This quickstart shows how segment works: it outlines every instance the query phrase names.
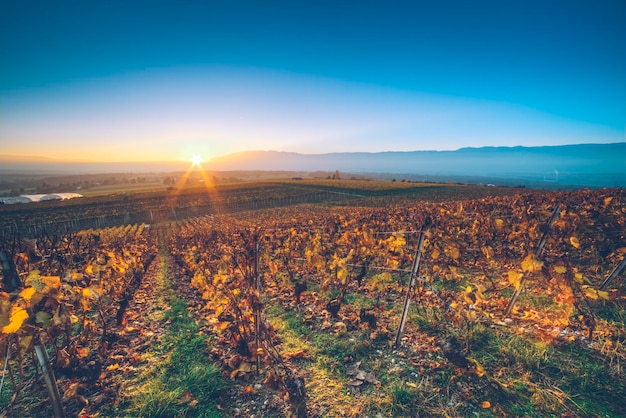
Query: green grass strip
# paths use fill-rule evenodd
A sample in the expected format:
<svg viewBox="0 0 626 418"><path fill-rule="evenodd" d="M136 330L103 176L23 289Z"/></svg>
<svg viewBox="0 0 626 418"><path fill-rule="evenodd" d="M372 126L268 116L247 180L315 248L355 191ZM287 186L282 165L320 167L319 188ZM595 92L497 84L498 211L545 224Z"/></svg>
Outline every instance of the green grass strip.
<svg viewBox="0 0 626 418"><path fill-rule="evenodd" d="M220 417L219 412L216 407L219 393L225 386L218 368L207 360L206 347L207 338L198 334L198 326L188 314L185 302L175 297L170 301L171 309L165 313L165 320L172 320L161 345L155 351L164 353L165 357L146 376L145 382L137 388L137 394L133 397L131 405L128 410L129 414L146 417Z"/></svg>
<svg viewBox="0 0 626 418"><path fill-rule="evenodd" d="M169 305L170 309L163 312L163 319L169 326L161 341L152 350L150 354L154 357L152 367L141 375L135 385L130 388L132 395L127 405L123 405L118 413L129 416L154 417L217 417L222 416L217 408L219 394L227 386L218 367L208 359L207 350L208 337L201 334L198 325L189 314L186 302L176 296L168 277L169 265L163 236L159 240L161 257L157 285L159 292L157 299Z"/></svg>

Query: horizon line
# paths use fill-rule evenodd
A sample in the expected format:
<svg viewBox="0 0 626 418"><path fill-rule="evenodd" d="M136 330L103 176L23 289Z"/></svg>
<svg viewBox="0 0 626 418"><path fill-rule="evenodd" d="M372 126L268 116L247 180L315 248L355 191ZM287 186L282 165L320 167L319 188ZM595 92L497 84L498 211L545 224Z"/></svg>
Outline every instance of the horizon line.
<svg viewBox="0 0 626 418"><path fill-rule="evenodd" d="M274 153L293 154L307 156L314 156L338 154L372 154L428 152L456 152L462 150L495 149L507 149L526 148L530 149L581 146L600 146L609 145L626 144L626 140L617 142L597 143L580 143L553 145L498 145L470 146L453 149L441 149L443 150L429 149L399 150L373 151L340 151L311 153L295 151L267 149L254 149L235 151L230 153L217 155L202 160L202 163L209 163L214 160L247 153ZM43 164L52 163L97 164L127 164L131 163L140 164L184 164L189 163L191 159L165 160L115 160L66 159L36 155L4 154L0 154L0 160L16 163L39 163ZM37 161L26 161L28 160L39 160Z"/></svg>

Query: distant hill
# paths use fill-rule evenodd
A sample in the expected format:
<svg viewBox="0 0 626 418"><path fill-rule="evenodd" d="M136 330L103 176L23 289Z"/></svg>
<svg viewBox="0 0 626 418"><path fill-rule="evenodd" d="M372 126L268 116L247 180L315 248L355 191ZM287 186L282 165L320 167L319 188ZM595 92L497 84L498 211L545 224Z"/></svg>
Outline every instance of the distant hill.
<svg viewBox="0 0 626 418"><path fill-rule="evenodd" d="M591 144L537 147L498 147L464 148L454 151L424 151L368 153L362 152L315 154L269 151L248 151L215 158L203 164L204 169L213 171L333 172L337 170L344 173L369 174L384 178L396 177L420 180L477 182L507 184L521 184L539 187L559 187L568 185L622 187L626 186L626 142L610 144ZM80 161L68 162L39 157L0 156L0 173L51 174L120 173L124 172L149 173L185 171L190 163L180 162L97 163Z"/></svg>
<svg viewBox="0 0 626 418"><path fill-rule="evenodd" d="M454 151L428 151L361 153L302 154L287 152L265 151L248 151L213 159L207 164L213 170L269 170L332 171L336 170L352 173L384 173L443 177L448 176L461 176L485 178L519 179L520 183L529 182L551 182L559 184L572 184L588 186L626 186L626 142L613 144L591 144L537 147L499 147L465 148Z"/></svg>

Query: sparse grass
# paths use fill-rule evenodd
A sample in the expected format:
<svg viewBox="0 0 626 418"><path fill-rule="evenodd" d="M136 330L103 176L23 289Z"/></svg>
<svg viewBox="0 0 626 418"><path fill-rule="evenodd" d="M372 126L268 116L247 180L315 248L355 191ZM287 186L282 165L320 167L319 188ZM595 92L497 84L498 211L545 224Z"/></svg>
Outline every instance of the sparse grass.
<svg viewBox="0 0 626 418"><path fill-rule="evenodd" d="M372 307L376 305L376 299L370 298L358 293L346 293L344 300L346 305L354 305L357 309L361 308L365 308L367 309Z"/></svg>
<svg viewBox="0 0 626 418"><path fill-rule="evenodd" d="M626 337L626 301L608 301L598 300L594 305L594 309L597 317L617 324L621 327L624 334Z"/></svg>
<svg viewBox="0 0 626 418"><path fill-rule="evenodd" d="M421 331L427 334L432 335L438 334L444 332L446 323L440 320L443 318L444 313L442 310L432 306L420 306L418 300L416 302L412 304L409 311L408 322L417 325Z"/></svg>
<svg viewBox="0 0 626 418"><path fill-rule="evenodd" d="M413 407L417 397L415 392L417 391L401 383L399 384L391 384L388 390L391 401L390 409L394 416L404 416L409 415L409 413L413 411Z"/></svg>
<svg viewBox="0 0 626 418"><path fill-rule="evenodd" d="M166 359L153 370L147 374L145 383L137 387L137 393L133 398L129 412L135 413L139 416L199 416L208 417L219 416L215 406L217 395L224 386L219 369L211 364L207 364L207 356L205 352L206 339L198 334L198 326L188 317L186 304L179 299L172 299L172 308L165 317L171 320L170 328L166 334L161 349L168 353ZM196 407L202 405L201 409Z"/></svg>
<svg viewBox="0 0 626 418"><path fill-rule="evenodd" d="M381 403L380 395L355 406L353 388L348 385L347 366L357 361L366 359L372 349L367 340L367 332L346 333L336 334L332 329L324 330L310 329L303 323L301 315L292 311L286 311L279 306L273 305L266 310L267 317L276 330L280 338L283 352L302 350L309 354L310 360L300 360L300 368L304 371L309 399L314 399L321 412L322 416L335 416L346 413L350 416L360 416L367 407Z"/></svg>
<svg viewBox="0 0 626 418"><path fill-rule="evenodd" d="M219 417L221 413L216 409L218 395L226 386L218 367L210 362L206 351L208 339L201 334L198 326L188 312L186 303L175 295L170 282L167 278L168 266L163 247L161 249L161 266L159 275L156 279L161 291L157 297L167 303L171 308L162 313L162 319L169 323L168 329L160 341L149 353L154 359L153 366L140 375L130 388L131 393L125 395L127 400L115 414L146 417Z"/></svg>
<svg viewBox="0 0 626 418"><path fill-rule="evenodd" d="M198 327L188 315L185 302L176 298L171 301L172 309L166 314L166 318L172 321L159 350L167 354L164 360L144 376L144 382L138 385L128 409L129 413L147 417L178 416L217 417L219 413L215 407L217 396L224 386L219 369L211 364L207 364L206 339L198 335Z"/></svg>
<svg viewBox="0 0 626 418"><path fill-rule="evenodd" d="M500 390L490 390L491 402L500 405L507 413L515 415L541 415L561 413L565 410L581 416L619 416L626 408L624 374L617 377L606 362L594 350L572 342L556 344L552 341L541 341L527 335L518 335L507 330L496 330L482 326L472 334L472 356L476 358L490 374L490 378L502 385Z"/></svg>

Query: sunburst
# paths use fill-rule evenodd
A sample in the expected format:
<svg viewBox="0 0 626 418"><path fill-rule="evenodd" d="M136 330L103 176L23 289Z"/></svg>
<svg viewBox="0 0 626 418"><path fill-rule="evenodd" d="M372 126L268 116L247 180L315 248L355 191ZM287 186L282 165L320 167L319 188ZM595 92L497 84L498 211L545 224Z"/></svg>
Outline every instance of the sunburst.
<svg viewBox="0 0 626 418"><path fill-rule="evenodd" d="M201 156L196 154L194 155L191 157L192 166L200 166L202 162L203 161Z"/></svg>

